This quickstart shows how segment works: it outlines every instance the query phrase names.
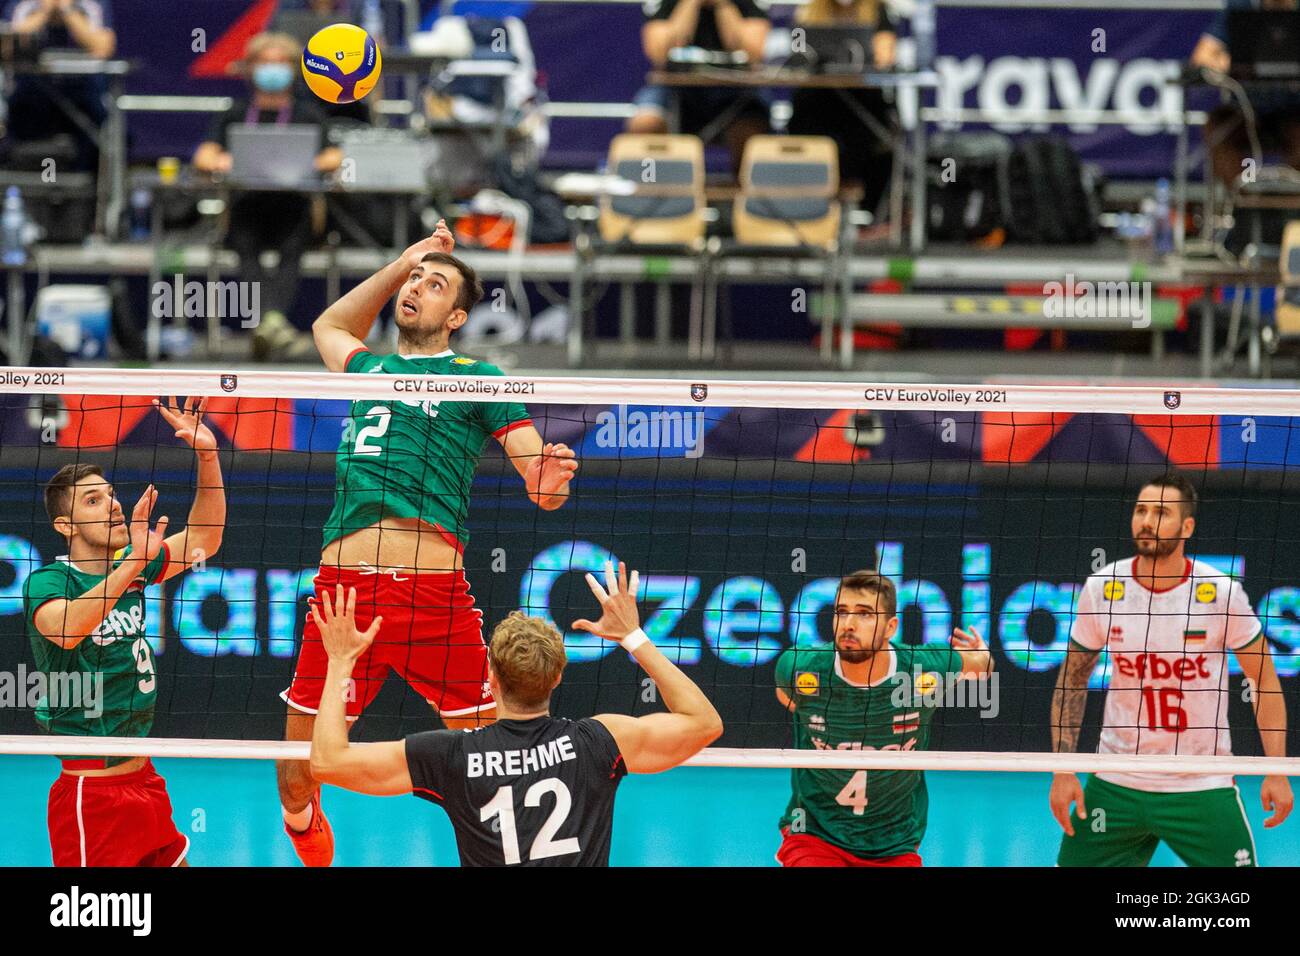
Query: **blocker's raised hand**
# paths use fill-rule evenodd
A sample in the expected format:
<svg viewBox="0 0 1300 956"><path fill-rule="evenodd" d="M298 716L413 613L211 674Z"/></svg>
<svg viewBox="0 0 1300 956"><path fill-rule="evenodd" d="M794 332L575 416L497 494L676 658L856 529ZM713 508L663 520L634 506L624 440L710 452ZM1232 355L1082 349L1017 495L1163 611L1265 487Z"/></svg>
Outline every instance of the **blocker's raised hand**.
<svg viewBox="0 0 1300 956"><path fill-rule="evenodd" d="M157 501L158 493L154 485L150 484L139 499L133 509L129 524L129 531L132 557L142 559L146 564L154 559L161 550L165 539L169 520L166 515L159 518L155 529L151 531L149 526L151 513Z"/></svg>
<svg viewBox="0 0 1300 956"><path fill-rule="evenodd" d="M639 628L639 614L636 604L636 597L639 586L639 573L633 570L629 579L625 564L619 561L617 577L610 562L605 563L605 588L601 585L591 573L586 573L586 581L601 606L602 615L596 623L586 619L580 619L573 622L572 627L596 634L608 640L619 641Z"/></svg>
<svg viewBox="0 0 1300 956"><path fill-rule="evenodd" d="M178 398L169 398L164 402L154 398L153 404L168 423L175 429L175 437L182 439L197 452L214 452L218 449L215 436L202 419L207 407L208 397L197 398L191 395L182 406Z"/></svg>
<svg viewBox="0 0 1300 956"><path fill-rule="evenodd" d="M321 634L322 642L330 659L353 662L370 647L382 624L382 616L375 617L364 634L357 629L355 621L356 588L349 588L345 594L341 583L336 588L335 598L333 602L328 591L322 591L320 600L310 599L311 613Z"/></svg>

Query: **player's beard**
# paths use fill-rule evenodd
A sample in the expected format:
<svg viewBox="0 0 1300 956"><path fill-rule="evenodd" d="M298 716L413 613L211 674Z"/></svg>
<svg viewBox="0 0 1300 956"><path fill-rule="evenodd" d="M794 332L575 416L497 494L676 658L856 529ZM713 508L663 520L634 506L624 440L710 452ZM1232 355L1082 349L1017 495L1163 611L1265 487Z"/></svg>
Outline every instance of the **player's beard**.
<svg viewBox="0 0 1300 956"><path fill-rule="evenodd" d="M447 326L447 316L428 323L420 314L409 318L399 310L396 314L396 322L399 332L399 353L422 353L431 351L434 347L442 345Z"/></svg>
<svg viewBox="0 0 1300 956"><path fill-rule="evenodd" d="M1165 538L1147 537L1134 539L1135 548L1141 556L1157 559L1167 557L1177 549L1181 539L1175 538Z"/></svg>
<svg viewBox="0 0 1300 956"><path fill-rule="evenodd" d="M843 662L851 664L859 664L871 660L875 655L877 648L870 646L862 646L845 648L838 639L836 645L836 651Z"/></svg>

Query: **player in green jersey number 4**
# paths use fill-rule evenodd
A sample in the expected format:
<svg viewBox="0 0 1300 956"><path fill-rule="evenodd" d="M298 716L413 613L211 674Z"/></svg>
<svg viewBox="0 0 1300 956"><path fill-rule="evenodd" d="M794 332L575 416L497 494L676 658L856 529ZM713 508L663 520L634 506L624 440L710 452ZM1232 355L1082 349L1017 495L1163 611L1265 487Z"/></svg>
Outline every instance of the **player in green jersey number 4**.
<svg viewBox="0 0 1300 956"><path fill-rule="evenodd" d="M392 399L353 401L336 457L336 500L325 526L316 594L333 593L338 585L357 591L356 620L363 631L381 613L385 628L356 663L346 691L348 718L354 720L369 706L391 669L428 702L449 729L467 729L492 722L496 706L490 691L481 613L475 606L462 568L470 490L478 460L489 439L496 439L524 481L526 496L541 509L554 510L567 501L569 484L579 465L572 449L543 441L522 403L460 401L454 389L459 376L502 376L492 365L454 353L448 341L484 294L475 270L451 254L454 242L444 222L436 230L328 308L312 328L322 359L331 371L400 376L394 386L421 385L421 391L394 390ZM328 866L333 857L333 836L320 804L319 786L305 760L278 764L279 794L287 833L305 866ZM282 695L288 706L286 740L310 740L326 679L328 661L316 622L308 615L292 685ZM399 354L378 357L363 344L380 310L395 296Z"/></svg>
<svg viewBox="0 0 1300 956"><path fill-rule="evenodd" d="M950 699L951 681L983 678L992 672L991 655L976 630L954 630L951 646L936 644L914 646L893 640L898 628L896 589L891 579L872 571L859 571L842 578L834 606L834 648L791 649L781 654L776 667L777 699L794 714L795 745L799 749L840 750L926 750L931 723L937 705ZM780 824L783 840L776 859L785 866L921 866L918 849L926 828L928 796L922 771L793 769L792 796Z"/></svg>
<svg viewBox="0 0 1300 956"><path fill-rule="evenodd" d="M62 466L45 486L45 507L55 530L67 540L68 554L28 575L23 588L26 627L36 662L46 679L46 697L37 705L37 722L50 734L78 736L148 736L152 726L157 689L155 659L146 632L144 590L214 556L221 545L227 504L214 435L201 421L207 402L191 398L185 405L154 402L175 433L198 453L197 488L186 528L167 537L168 517L160 517L153 531L148 524L159 493L151 484L136 502L128 524L114 490L98 466L81 463ZM53 861L56 866L182 866L190 843L175 827L165 784L146 757L91 758L66 756L49 796L48 821ZM89 684L93 701L70 691Z"/></svg>

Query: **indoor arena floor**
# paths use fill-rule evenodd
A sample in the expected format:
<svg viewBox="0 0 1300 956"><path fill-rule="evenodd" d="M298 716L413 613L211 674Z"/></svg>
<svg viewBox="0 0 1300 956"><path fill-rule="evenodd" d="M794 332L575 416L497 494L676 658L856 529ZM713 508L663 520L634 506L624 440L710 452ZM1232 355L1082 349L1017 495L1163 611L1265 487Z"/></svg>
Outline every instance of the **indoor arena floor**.
<svg viewBox="0 0 1300 956"><path fill-rule="evenodd" d="M610 863L627 866L772 866L779 837L776 824L788 796L788 770L685 768L654 776L628 777L619 789ZM929 828L920 852L927 865L974 866L1053 866L1060 832L1047 807L1047 774L947 772L927 774L930 794ZM167 781L177 825L190 836L192 866L297 866L280 821L271 762L169 758L155 763ZM439 808L412 797L374 798L326 787L325 806L336 835L336 865L375 866L456 865L457 858L451 826ZM51 860L45 823L47 793L58 766L48 757L4 756L0 776L1 864L9 866L48 866ZM1259 802L1260 778L1242 778L1239 783L1260 859L1265 865L1300 859L1300 814L1275 830L1265 830ZM1152 864L1179 865L1177 858L1162 845Z"/></svg>

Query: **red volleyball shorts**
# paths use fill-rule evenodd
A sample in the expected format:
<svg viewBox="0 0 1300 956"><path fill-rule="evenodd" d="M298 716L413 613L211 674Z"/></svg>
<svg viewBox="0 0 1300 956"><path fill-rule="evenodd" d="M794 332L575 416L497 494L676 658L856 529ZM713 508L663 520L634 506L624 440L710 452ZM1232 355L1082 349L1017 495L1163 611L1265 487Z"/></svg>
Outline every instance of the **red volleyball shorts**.
<svg viewBox="0 0 1300 956"><path fill-rule="evenodd" d="M444 717L464 717L494 705L487 681L487 655L482 633L482 615L475 605L463 572L417 573L402 571L365 571L322 566L315 580L316 601L327 591L334 602L338 583L357 590L355 617L358 630L366 630L375 616L383 616L383 624L371 647L359 658L353 672L354 683L345 703L349 718L358 717L376 697L392 669ZM281 696L294 709L311 714L317 713L329 662L314 619L309 610L292 684Z"/></svg>
<svg viewBox="0 0 1300 956"><path fill-rule="evenodd" d="M918 867L922 865L921 857L915 852L888 857L870 859L861 857L810 834L804 833L792 833L786 828L782 830L784 838L776 857L783 867Z"/></svg>
<svg viewBox="0 0 1300 956"><path fill-rule="evenodd" d="M140 770L116 776L88 777L62 773L51 787L48 805L48 825L54 866L58 867L173 867L181 864L189 848L189 840L176 829L164 780L156 772L149 761Z"/></svg>

